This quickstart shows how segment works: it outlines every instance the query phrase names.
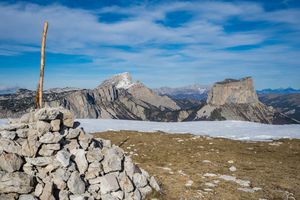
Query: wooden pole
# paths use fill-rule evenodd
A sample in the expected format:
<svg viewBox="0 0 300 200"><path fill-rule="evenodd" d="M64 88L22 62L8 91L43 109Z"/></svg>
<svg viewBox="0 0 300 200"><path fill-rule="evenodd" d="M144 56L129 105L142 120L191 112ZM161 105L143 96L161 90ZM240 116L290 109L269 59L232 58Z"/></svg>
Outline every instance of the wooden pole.
<svg viewBox="0 0 300 200"><path fill-rule="evenodd" d="M40 75L37 89L36 98L36 107L38 108L42 108L43 94L43 90L44 76L45 58L45 52L46 40L46 36L48 28L48 23L47 20L44 24L42 39L41 50L41 60L40 71Z"/></svg>

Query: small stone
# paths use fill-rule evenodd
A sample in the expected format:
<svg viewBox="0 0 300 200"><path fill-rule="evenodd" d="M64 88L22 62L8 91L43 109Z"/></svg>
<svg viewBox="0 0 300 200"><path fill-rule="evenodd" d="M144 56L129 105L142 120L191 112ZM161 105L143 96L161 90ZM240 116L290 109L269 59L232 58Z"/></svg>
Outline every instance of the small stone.
<svg viewBox="0 0 300 200"><path fill-rule="evenodd" d="M86 173L85 174L85 178L88 179L92 179L99 176L102 171L103 173L103 168L101 163L97 162L95 162L91 163L88 167L88 169Z"/></svg>
<svg viewBox="0 0 300 200"><path fill-rule="evenodd" d="M42 183L38 183L40 184L37 184L35 188L34 195L38 197L42 194L44 186Z"/></svg>
<svg viewBox="0 0 300 200"><path fill-rule="evenodd" d="M81 178L79 173L76 171L72 173L67 183L67 185L71 193L72 192L74 194L81 194L85 192L85 184Z"/></svg>
<svg viewBox="0 0 300 200"><path fill-rule="evenodd" d="M82 130L78 128L76 129L70 128L68 134L66 136L67 139L70 139L77 138Z"/></svg>
<svg viewBox="0 0 300 200"><path fill-rule="evenodd" d="M49 132L45 134L41 137L40 136L39 142L44 143L48 143L46 144L53 143L57 143L63 138L63 134L62 136L59 132L55 132L53 133Z"/></svg>
<svg viewBox="0 0 300 200"><path fill-rule="evenodd" d="M120 188L119 185L119 184L116 177L115 176L111 174L108 174L99 178L101 178L100 184L101 186L100 188L101 194L107 194L107 193L116 191Z"/></svg>
<svg viewBox="0 0 300 200"><path fill-rule="evenodd" d="M27 138L28 136L29 129L18 129L16 132L18 137L21 138Z"/></svg>
<svg viewBox="0 0 300 200"><path fill-rule="evenodd" d="M104 160L102 161L104 172L107 173L117 171L121 171L122 169L122 159L116 150L117 149L110 148L112 149L108 149L103 152L104 154Z"/></svg>
<svg viewBox="0 0 300 200"><path fill-rule="evenodd" d="M82 195L76 194L78 195L70 195L70 200L87 200L88 198Z"/></svg>
<svg viewBox="0 0 300 200"><path fill-rule="evenodd" d="M87 151L87 156L86 154L87 160L89 163L97 161L98 162L100 162L104 157L104 155L102 153L100 148L97 148Z"/></svg>
<svg viewBox="0 0 300 200"><path fill-rule="evenodd" d="M235 166L232 166L228 169L232 172L235 172L237 170Z"/></svg>
<svg viewBox="0 0 300 200"><path fill-rule="evenodd" d="M119 200L119 198L115 196L114 196L111 194L106 194L101 196L101 200Z"/></svg>
<svg viewBox="0 0 300 200"><path fill-rule="evenodd" d="M149 183L151 187L157 191L157 192L161 191L161 189L159 185L153 176L150 178L150 179Z"/></svg>
<svg viewBox="0 0 300 200"><path fill-rule="evenodd" d="M144 198L152 192L152 188L148 185L142 188L139 188L139 190L141 194L143 199L146 199Z"/></svg>
<svg viewBox="0 0 300 200"><path fill-rule="evenodd" d="M33 189L33 177L28 175L27 174L23 172L19 172L7 173L2 171L2 173L0 170L0 194L3 193L17 193L21 194L30 193Z"/></svg>
<svg viewBox="0 0 300 200"><path fill-rule="evenodd" d="M56 156L56 160L58 160L61 164L63 167L67 167L70 163L70 159L71 155L68 151L64 150L60 150L62 151L58 151Z"/></svg>
<svg viewBox="0 0 300 200"><path fill-rule="evenodd" d="M64 146L64 148L70 151L71 152L73 151L71 150L78 149L80 148L80 146L77 141L76 139L72 139L67 141L70 142Z"/></svg>
<svg viewBox="0 0 300 200"><path fill-rule="evenodd" d="M84 174L88 167L88 163L85 156L85 151L82 149L75 149L71 152L75 157L75 162L77 166L80 173L80 174Z"/></svg>
<svg viewBox="0 0 300 200"><path fill-rule="evenodd" d="M60 149L60 145L59 143L57 144L43 144L40 150L39 151L39 155L47 157L47 156L51 156L55 153L53 152Z"/></svg>
<svg viewBox="0 0 300 200"><path fill-rule="evenodd" d="M72 128L74 124L74 118L75 118L73 113L71 111L64 109L61 110L61 111L63 114L63 125L67 127Z"/></svg>
<svg viewBox="0 0 300 200"><path fill-rule="evenodd" d="M37 120L44 121L49 121L57 119L61 117L61 114L59 109L57 108L43 108L39 110L35 113L35 117Z"/></svg>
<svg viewBox="0 0 300 200"><path fill-rule="evenodd" d="M25 141L22 145L22 155L25 156L30 157L34 157L36 154L39 148L40 144L41 143L37 141L38 136L38 132L35 130L29 129L28 134L27 141Z"/></svg>
<svg viewBox="0 0 300 200"><path fill-rule="evenodd" d="M0 193L0 199L3 200L16 200L18 198L18 194L15 193L3 194Z"/></svg>
<svg viewBox="0 0 300 200"><path fill-rule="evenodd" d="M143 174L139 173L135 173L133 176L133 182L136 187L141 188L146 186L147 184L147 179Z"/></svg>
<svg viewBox="0 0 300 200"><path fill-rule="evenodd" d="M134 185L133 185L131 180L130 179L125 173L121 173L119 177L119 183L121 188L124 192L129 193L133 191L134 189Z"/></svg>
<svg viewBox="0 0 300 200"><path fill-rule="evenodd" d="M41 136L47 133L51 130L51 126L50 123L43 121L39 121L36 123L38 134L38 136Z"/></svg>
<svg viewBox="0 0 300 200"><path fill-rule="evenodd" d="M0 132L1 137L12 140L16 137L16 132L14 131L9 131L5 130Z"/></svg>
<svg viewBox="0 0 300 200"><path fill-rule="evenodd" d="M60 190L59 195L59 200L69 200L69 192L65 190Z"/></svg>
<svg viewBox="0 0 300 200"><path fill-rule="evenodd" d="M1 152L4 151L8 153L15 153L19 155L21 154L21 146L17 143L14 141L10 141L12 140L2 138L0 141L0 150Z"/></svg>
<svg viewBox="0 0 300 200"><path fill-rule="evenodd" d="M38 157L34 158L25 158L26 162L32 165L37 166L45 166L51 164L53 162L53 158L51 157Z"/></svg>
<svg viewBox="0 0 300 200"><path fill-rule="evenodd" d="M92 140L93 136L84 132L82 129L81 131L78 138L79 139L79 143L81 147L85 150L87 150L87 149L89 146Z"/></svg>
<svg viewBox="0 0 300 200"><path fill-rule="evenodd" d="M53 120L50 122L51 128L52 131L55 132L59 131L60 129L61 120L60 119L57 119Z"/></svg>
<svg viewBox="0 0 300 200"><path fill-rule="evenodd" d="M18 200L36 200L38 199L33 196L34 195L28 194L22 194L24 195L20 195Z"/></svg>
<svg viewBox="0 0 300 200"><path fill-rule="evenodd" d="M53 195L53 184L54 183L48 182L45 184L45 188L44 186L43 191L40 197L41 200L55 200L55 199Z"/></svg>
<svg viewBox="0 0 300 200"><path fill-rule="evenodd" d="M5 171L8 172L13 172L18 170L22 167L23 163L23 161L21 157L16 154L8 154L2 153L2 155L0 157L0 169Z"/></svg>

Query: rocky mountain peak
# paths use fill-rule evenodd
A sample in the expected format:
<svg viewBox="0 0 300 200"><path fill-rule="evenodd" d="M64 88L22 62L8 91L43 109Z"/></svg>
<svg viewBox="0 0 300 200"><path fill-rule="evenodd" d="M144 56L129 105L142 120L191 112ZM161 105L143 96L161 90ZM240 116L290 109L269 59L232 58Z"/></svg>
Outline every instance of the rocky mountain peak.
<svg viewBox="0 0 300 200"><path fill-rule="evenodd" d="M123 73L117 74L108 79L103 82L100 86L113 86L117 88L118 89L129 89L135 83L133 83L131 75L127 72L125 72Z"/></svg>
<svg viewBox="0 0 300 200"><path fill-rule="evenodd" d="M207 103L213 105L217 105L232 104L230 103L237 104L249 104L258 103L259 101L255 90L253 85L253 81L251 77L246 77L238 80L234 79L225 79L224 81L215 83L211 89L208 95Z"/></svg>

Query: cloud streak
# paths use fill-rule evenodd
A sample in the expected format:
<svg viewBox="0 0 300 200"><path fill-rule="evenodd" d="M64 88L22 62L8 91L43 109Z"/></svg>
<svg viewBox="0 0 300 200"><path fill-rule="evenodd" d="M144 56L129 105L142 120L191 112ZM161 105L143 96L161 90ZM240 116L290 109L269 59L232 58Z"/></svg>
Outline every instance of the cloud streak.
<svg viewBox="0 0 300 200"><path fill-rule="evenodd" d="M0 18L8 23L0 23L0 56L14 56L39 51L39 47L43 21L47 19L50 23L47 41L47 52L87 57L93 61L84 67L100 74L104 70L107 75L122 71L130 71L140 79L153 87L164 85L174 86L196 82L201 82L207 84L228 77L236 77L251 75L256 78L258 87L277 87L276 83L272 78L278 78L288 70L299 72L300 61L293 59L299 55L299 41L300 13L299 9L284 9L272 11L266 11L260 3L242 2L202 1L204 2L174 2L166 4L131 6L127 8L115 6L92 10L72 8L57 4L42 6L28 3L0 4ZM177 22L173 20L172 24L168 24L168 13L188 12L191 17L186 21L175 26ZM272 28L255 27L246 31L239 29L239 22L267 23ZM228 32L225 26L233 19L237 20L235 30ZM107 14L121 16L118 20L110 21L104 18ZM286 84L300 87L300 83L295 79L287 80ZM69 65L70 68L83 65L74 63ZM69 66L63 63L59 63L54 67ZM49 85L58 86L55 80ZM261 68L263 67L268 70L267 74ZM93 87L85 82L84 86ZM270 80L267 86L264 80ZM152 74L155 76L150 78L148 74Z"/></svg>

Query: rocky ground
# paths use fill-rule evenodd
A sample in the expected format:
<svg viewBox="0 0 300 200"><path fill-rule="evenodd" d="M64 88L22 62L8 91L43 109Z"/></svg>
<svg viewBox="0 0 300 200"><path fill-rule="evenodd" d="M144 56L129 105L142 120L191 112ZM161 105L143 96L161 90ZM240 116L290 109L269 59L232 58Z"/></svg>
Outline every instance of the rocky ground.
<svg viewBox="0 0 300 200"><path fill-rule="evenodd" d="M289 200L300 199L300 140L295 139L291 140L287 139L283 140L268 142L245 142L196 136L187 134L144 133L125 131L119 132L107 132L94 134L94 137L99 137L112 140L114 144L119 145L125 150L127 155L131 155L132 159L140 166L156 177L161 184L163 190L163 194L156 193L151 196L158 199L228 199L232 200L239 199L255 199L259 200L272 199Z"/></svg>

